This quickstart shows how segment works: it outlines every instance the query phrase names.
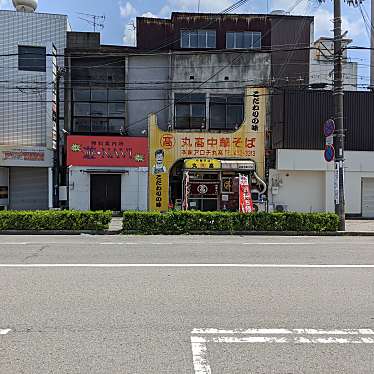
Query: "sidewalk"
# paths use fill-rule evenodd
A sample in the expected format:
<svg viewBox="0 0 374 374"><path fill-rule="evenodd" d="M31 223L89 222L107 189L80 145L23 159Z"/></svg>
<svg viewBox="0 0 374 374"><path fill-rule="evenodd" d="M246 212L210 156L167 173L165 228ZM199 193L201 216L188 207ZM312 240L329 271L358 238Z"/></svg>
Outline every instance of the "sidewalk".
<svg viewBox="0 0 374 374"><path fill-rule="evenodd" d="M109 231L112 233L120 233L122 229L122 224L123 218L121 217L113 217L111 222L109 226Z"/></svg>
<svg viewBox="0 0 374 374"><path fill-rule="evenodd" d="M349 232L372 232L374 235L374 220L347 220L346 223L346 231Z"/></svg>

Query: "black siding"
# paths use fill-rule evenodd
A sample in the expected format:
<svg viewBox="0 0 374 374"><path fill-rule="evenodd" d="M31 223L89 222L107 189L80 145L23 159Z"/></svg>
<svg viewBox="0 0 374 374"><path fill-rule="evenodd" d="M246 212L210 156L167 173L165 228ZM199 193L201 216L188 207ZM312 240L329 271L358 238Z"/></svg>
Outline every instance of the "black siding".
<svg viewBox="0 0 374 374"><path fill-rule="evenodd" d="M324 148L323 124L328 119L333 117L333 96L331 91L279 91L274 93L272 104L272 143L273 149L281 148L288 149L309 149L320 150ZM374 94L369 92L345 92L344 101L344 126L346 130L346 149L354 151L374 151Z"/></svg>

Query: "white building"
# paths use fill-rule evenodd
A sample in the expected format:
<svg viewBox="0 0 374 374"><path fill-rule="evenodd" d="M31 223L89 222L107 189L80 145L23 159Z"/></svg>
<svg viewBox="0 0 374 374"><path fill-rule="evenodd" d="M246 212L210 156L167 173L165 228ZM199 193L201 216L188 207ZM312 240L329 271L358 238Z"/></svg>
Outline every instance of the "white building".
<svg viewBox="0 0 374 374"><path fill-rule="evenodd" d="M310 74L310 78L309 82L311 85L316 84L327 84L326 89L333 90L333 84L334 76L333 72L334 68L334 38L322 37L314 42L314 47L311 51ZM351 91L357 90L357 84L358 64L349 60L346 47L353 41L350 39L342 39L343 53L343 68L344 90Z"/></svg>
<svg viewBox="0 0 374 374"><path fill-rule="evenodd" d="M285 210L301 212L334 212L334 163L328 163L324 160L323 151L312 150L278 149L276 169L270 170L269 185L269 201L275 208L284 206ZM374 217L374 152L354 151L346 151L345 156L345 185L346 211L349 215L370 218Z"/></svg>
<svg viewBox="0 0 374 374"><path fill-rule="evenodd" d="M0 206L4 209L47 209L52 206L53 186L52 178L53 156L52 132L53 128L52 110L52 96L53 64L52 53L55 47L58 55L58 65L63 66L64 61L63 56L66 40L66 36L69 26L67 16L61 15L36 13L37 0L12 0L19 11L0 11L0 78L1 84L0 99Z"/></svg>

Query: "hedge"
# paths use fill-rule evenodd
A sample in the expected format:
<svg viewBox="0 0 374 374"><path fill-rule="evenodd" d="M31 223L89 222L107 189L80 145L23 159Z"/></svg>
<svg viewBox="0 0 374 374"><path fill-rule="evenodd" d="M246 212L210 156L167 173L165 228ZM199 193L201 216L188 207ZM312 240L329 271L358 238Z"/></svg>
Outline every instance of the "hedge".
<svg viewBox="0 0 374 374"><path fill-rule="evenodd" d="M0 230L33 230L37 231L44 230L65 230L74 231L95 230L95 231L108 229L112 218L112 212L108 211L87 212L66 210L64 211L0 211Z"/></svg>
<svg viewBox="0 0 374 374"><path fill-rule="evenodd" d="M183 234L205 232L228 232L233 233L237 232L270 231L321 232L333 232L338 230L339 223L339 219L337 215L328 213L295 213L291 212L281 213L263 213L265 212L247 214L232 212L226 212L174 211L166 213L150 212L137 212L130 211L124 212L123 219L123 233L151 234Z"/></svg>

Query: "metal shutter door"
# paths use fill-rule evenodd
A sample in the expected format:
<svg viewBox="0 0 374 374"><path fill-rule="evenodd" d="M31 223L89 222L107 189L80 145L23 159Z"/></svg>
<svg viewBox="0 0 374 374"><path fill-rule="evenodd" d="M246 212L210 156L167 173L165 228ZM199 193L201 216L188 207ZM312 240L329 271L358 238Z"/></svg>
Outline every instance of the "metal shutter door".
<svg viewBox="0 0 374 374"><path fill-rule="evenodd" d="M48 210L48 168L42 168L12 167L10 170L10 209L15 210Z"/></svg>
<svg viewBox="0 0 374 374"><path fill-rule="evenodd" d="M362 183L362 216L366 218L374 218L374 178L363 178Z"/></svg>

